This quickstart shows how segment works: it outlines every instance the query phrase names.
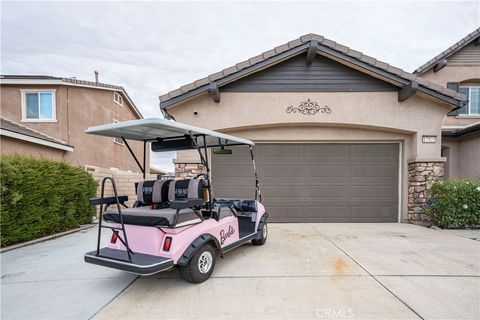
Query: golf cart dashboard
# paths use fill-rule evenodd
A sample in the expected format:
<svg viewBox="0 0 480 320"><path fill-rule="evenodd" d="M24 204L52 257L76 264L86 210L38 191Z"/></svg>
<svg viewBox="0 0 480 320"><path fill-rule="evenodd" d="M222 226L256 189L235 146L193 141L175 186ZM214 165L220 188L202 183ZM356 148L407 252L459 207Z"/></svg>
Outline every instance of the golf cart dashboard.
<svg viewBox="0 0 480 320"><path fill-rule="evenodd" d="M213 205L215 206L228 207L233 208L239 216L251 216L252 213L256 213L258 211L257 204L255 200L235 199L214 199Z"/></svg>

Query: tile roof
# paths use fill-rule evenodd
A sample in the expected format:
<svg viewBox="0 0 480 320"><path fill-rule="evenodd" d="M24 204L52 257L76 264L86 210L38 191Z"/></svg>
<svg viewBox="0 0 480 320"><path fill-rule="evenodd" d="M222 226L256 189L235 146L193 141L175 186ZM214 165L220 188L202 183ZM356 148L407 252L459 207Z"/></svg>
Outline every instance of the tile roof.
<svg viewBox="0 0 480 320"><path fill-rule="evenodd" d="M9 131L23 135L39 139L53 143L58 144L69 147L74 147L64 142L52 137L30 128L26 127L15 122L4 118L0 116L0 129Z"/></svg>
<svg viewBox="0 0 480 320"><path fill-rule="evenodd" d="M375 70L400 79L406 84L411 81L415 81L428 92L430 90L436 93L451 99L455 100L457 105L464 99L463 95L439 85L420 78L415 75L359 52L316 34L308 34L280 46L230 67L226 68L221 71L200 79L160 96L160 103L167 107L182 101L182 95L189 94L189 97L208 91L208 83L218 81L219 86L235 80L235 75L239 73L261 65L261 69L270 63L273 64L277 61L268 61L280 55L295 51L299 54L307 50L309 45L312 41L316 41L320 47L317 51L323 52L328 51L334 54L339 55L356 63L371 67ZM253 69L251 73L258 71ZM239 78L246 75L238 75ZM168 101L176 98L175 101Z"/></svg>
<svg viewBox="0 0 480 320"><path fill-rule="evenodd" d="M63 84L70 84L76 86L84 86L105 89L115 91L121 91L125 96L131 105L134 111L140 117L138 118L143 118L143 116L136 106L131 98L128 94L126 90L121 86L114 85L97 82L81 80L74 78L56 77L44 75L0 75L0 84L6 80L20 80L43 81L41 80L49 81L47 80L57 81Z"/></svg>
<svg viewBox="0 0 480 320"><path fill-rule="evenodd" d="M480 28L478 28L448 48L444 51L433 58L415 70L414 73L420 75L424 73L434 67L436 63L451 56L480 37Z"/></svg>

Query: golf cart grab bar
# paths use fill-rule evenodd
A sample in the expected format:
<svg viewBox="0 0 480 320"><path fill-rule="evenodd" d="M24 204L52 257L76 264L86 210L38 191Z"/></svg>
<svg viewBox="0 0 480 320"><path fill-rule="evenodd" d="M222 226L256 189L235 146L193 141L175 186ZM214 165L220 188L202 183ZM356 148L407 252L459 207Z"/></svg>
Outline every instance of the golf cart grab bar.
<svg viewBox="0 0 480 320"><path fill-rule="evenodd" d="M121 205L126 206L121 200L128 199L128 197L124 196L118 196L116 185L114 179L111 177L103 177L101 185L101 198L94 198L90 199L90 204L100 205L99 225L98 229L97 244L96 256L101 257L100 251L101 235L102 228L107 228L112 230L117 236L121 243L125 246L127 250L128 260L118 259L119 261L132 262L132 256L133 252L129 247L124 223L123 218L121 211ZM119 215L120 220L121 228L109 226L102 226L103 214L107 209L110 204L116 204ZM105 197L105 184L108 179L111 182L114 193L114 197ZM121 230L123 234L123 240L120 236L118 230Z"/></svg>

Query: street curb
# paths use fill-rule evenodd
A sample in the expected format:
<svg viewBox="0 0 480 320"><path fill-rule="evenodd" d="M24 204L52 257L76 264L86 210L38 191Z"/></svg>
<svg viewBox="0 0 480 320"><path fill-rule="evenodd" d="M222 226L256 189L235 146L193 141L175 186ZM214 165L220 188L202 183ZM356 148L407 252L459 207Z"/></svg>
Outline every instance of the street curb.
<svg viewBox="0 0 480 320"><path fill-rule="evenodd" d="M63 232L48 236L21 243L6 247L0 249L0 253L2 253L16 249L35 244L50 240L64 236L80 231L90 228L94 226L94 224L90 224L86 225L82 225L81 227Z"/></svg>

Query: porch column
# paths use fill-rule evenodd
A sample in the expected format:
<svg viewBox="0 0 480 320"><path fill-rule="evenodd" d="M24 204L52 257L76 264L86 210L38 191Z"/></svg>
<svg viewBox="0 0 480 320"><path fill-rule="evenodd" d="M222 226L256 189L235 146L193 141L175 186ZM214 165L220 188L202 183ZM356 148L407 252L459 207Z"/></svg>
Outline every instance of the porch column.
<svg viewBox="0 0 480 320"><path fill-rule="evenodd" d="M430 225L431 221L429 216L425 212L429 198L428 194L428 190L436 180L442 179L444 175L444 161L419 161L417 160L409 162L408 171L409 171L408 180L408 219L410 223L425 225Z"/></svg>

